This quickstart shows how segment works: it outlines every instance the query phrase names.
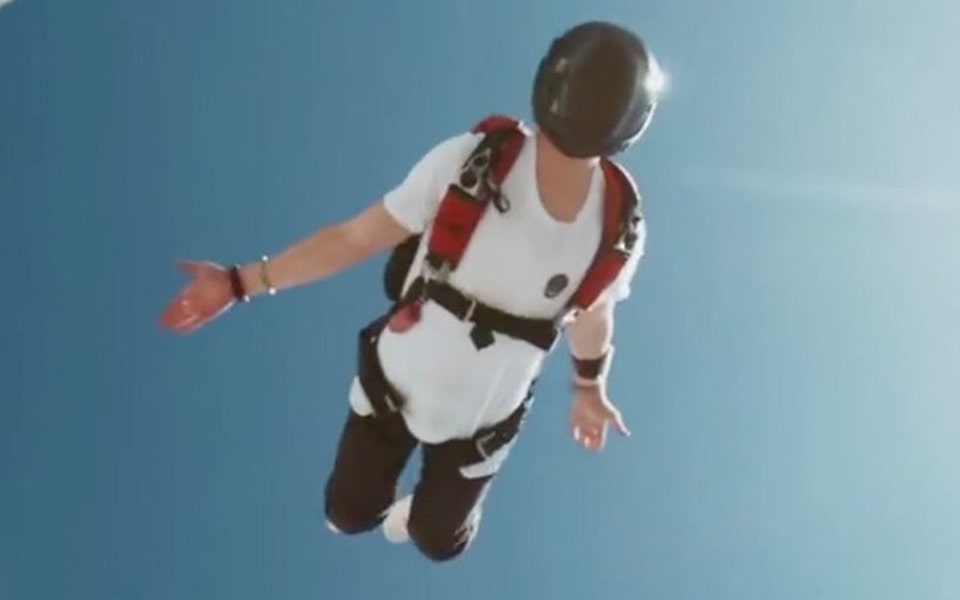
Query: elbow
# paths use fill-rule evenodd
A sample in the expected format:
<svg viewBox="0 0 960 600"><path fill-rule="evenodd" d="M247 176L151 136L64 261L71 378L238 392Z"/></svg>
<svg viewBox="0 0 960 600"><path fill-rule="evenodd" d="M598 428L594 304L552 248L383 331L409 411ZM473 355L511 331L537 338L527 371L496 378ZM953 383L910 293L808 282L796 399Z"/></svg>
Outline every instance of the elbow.
<svg viewBox="0 0 960 600"><path fill-rule="evenodd" d="M346 221L335 226L332 231L336 246L337 247L347 263L361 262L376 252L374 240L363 232L353 221Z"/></svg>
<svg viewBox="0 0 960 600"><path fill-rule="evenodd" d="M336 226L337 236L344 252L356 261L363 260L395 246L412 234L388 213L381 201L355 217Z"/></svg>

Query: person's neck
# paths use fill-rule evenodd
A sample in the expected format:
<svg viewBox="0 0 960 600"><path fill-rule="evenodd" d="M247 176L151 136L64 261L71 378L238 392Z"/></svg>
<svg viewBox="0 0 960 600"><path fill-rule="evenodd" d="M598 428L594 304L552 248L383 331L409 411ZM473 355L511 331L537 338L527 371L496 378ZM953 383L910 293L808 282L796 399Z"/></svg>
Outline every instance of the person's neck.
<svg viewBox="0 0 960 600"><path fill-rule="evenodd" d="M549 214L559 221L568 222L575 220L585 202L599 158L573 158L562 153L545 134L537 130L536 135L537 160L536 169L538 186L542 203Z"/></svg>

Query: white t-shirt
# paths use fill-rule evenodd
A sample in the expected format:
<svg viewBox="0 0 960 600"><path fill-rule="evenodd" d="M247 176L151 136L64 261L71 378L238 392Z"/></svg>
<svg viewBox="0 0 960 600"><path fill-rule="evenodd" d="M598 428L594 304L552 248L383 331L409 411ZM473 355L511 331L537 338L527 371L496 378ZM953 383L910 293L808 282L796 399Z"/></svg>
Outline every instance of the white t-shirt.
<svg viewBox="0 0 960 600"><path fill-rule="evenodd" d="M448 283L490 305L510 313L535 318L552 318L560 312L585 275L601 239L604 190L602 169L596 169L586 202L574 222L559 222L551 216L541 202L535 175L536 139L531 134L501 187L511 206L504 214L492 206L486 210L457 269L451 273ZM379 352L385 374L407 401L404 414L409 429L421 441L432 443L472 436L477 429L503 420L524 400L530 385L540 372L546 353L527 342L494 333L495 343L478 351L469 336L473 324L459 321L439 305L429 302L423 306L420 322L402 334L385 330L380 338ZM406 284L419 274L432 220L446 189L482 136L467 132L439 143L414 166L403 183L384 196L385 206L395 218L413 232L426 232ZM617 302L626 298L645 244L645 228L641 221L636 248L616 282L606 292ZM370 414L369 404L355 380L350 403L359 414ZM556 275L564 275L569 281L561 293L547 296L548 281Z"/></svg>

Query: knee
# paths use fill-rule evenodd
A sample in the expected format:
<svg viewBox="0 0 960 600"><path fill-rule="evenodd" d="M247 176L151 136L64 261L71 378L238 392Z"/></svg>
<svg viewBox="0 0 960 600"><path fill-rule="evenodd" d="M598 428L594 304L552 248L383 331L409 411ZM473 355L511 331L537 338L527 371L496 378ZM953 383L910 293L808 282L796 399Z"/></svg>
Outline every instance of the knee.
<svg viewBox="0 0 960 600"><path fill-rule="evenodd" d="M367 509L357 502L352 502L348 499L327 495L325 506L325 514L327 527L335 533L352 535L367 532L376 528L382 521L382 515L376 511Z"/></svg>
<svg viewBox="0 0 960 600"><path fill-rule="evenodd" d="M469 539L443 531L435 527L431 527L429 523L425 524L412 521L407 525L410 537L421 554L432 561L439 562L451 561L463 554L469 543Z"/></svg>

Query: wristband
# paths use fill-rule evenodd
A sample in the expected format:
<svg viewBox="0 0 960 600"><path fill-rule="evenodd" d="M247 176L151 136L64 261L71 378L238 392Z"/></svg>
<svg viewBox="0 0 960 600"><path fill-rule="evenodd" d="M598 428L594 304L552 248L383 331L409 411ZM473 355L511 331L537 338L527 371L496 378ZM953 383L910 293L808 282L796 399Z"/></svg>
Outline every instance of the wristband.
<svg viewBox="0 0 960 600"><path fill-rule="evenodd" d="M236 301L244 303L249 302L250 298L245 289L240 274L240 267L237 265L233 265L228 272L233 296Z"/></svg>
<svg viewBox="0 0 960 600"><path fill-rule="evenodd" d="M576 384L584 386L598 385L605 381L614 352L614 346L609 346L605 353L600 357L592 359L582 359L573 357L575 375L574 379Z"/></svg>

